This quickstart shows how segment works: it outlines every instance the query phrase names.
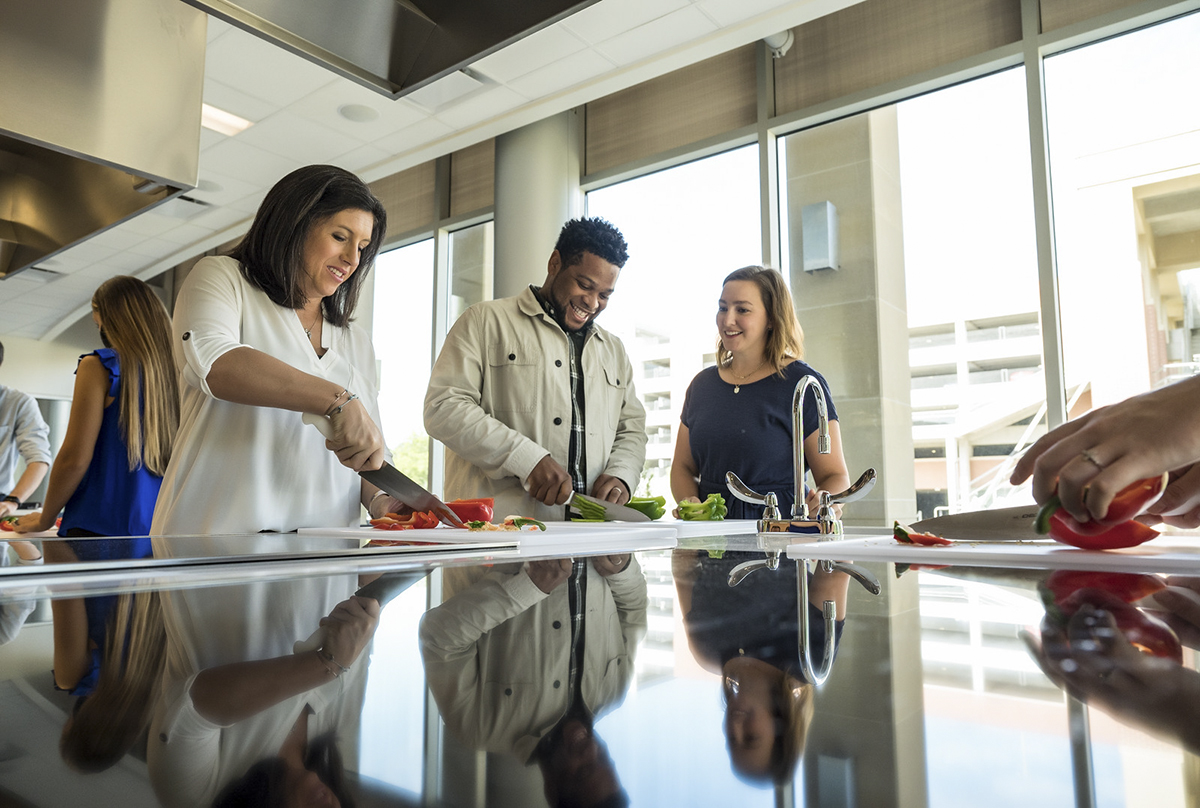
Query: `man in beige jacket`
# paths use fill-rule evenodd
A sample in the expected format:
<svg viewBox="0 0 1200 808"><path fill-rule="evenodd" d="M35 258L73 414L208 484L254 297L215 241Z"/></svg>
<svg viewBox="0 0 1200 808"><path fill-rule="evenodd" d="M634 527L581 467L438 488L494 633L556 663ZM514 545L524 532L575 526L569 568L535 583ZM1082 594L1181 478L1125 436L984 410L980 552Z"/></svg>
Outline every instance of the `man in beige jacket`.
<svg viewBox="0 0 1200 808"><path fill-rule="evenodd" d="M565 519L564 504L573 491L620 504L628 502L637 484L645 458L645 410L634 390L632 366L620 340L593 322L605 308L628 256L626 243L617 229L604 220L584 218L567 222L548 261L547 277L541 288L531 286L515 297L479 303L468 308L452 327L432 371L424 406L425 431L446 445L446 498L495 497L497 516L516 514L552 521Z"/></svg>

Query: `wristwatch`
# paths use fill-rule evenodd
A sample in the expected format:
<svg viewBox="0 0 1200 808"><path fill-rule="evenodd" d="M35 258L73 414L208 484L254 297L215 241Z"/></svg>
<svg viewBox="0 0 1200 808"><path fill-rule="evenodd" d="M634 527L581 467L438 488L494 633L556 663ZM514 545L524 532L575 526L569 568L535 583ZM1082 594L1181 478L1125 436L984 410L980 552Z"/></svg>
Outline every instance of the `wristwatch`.
<svg viewBox="0 0 1200 808"><path fill-rule="evenodd" d="M19 506L20 506L22 501L17 497L10 494L3 497L0 501L7 502L11 502Z"/></svg>

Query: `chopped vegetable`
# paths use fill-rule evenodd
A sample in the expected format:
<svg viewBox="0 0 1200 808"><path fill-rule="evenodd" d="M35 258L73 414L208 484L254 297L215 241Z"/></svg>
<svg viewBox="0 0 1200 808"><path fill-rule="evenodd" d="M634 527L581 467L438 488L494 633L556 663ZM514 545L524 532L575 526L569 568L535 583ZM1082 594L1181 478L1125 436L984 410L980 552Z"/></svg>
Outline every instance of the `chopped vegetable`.
<svg viewBox="0 0 1200 808"><path fill-rule="evenodd" d="M1119 598L1126 603L1134 602L1167 588L1163 578L1158 575L1101 571L1065 570L1056 570L1049 575L1044 584L1043 598L1048 594L1052 596L1054 604L1061 604L1080 589L1089 588L1101 589Z"/></svg>
<svg viewBox="0 0 1200 808"><path fill-rule="evenodd" d="M570 507L580 514L582 520L591 521L605 521L606 510L600 504L591 501L582 497L575 497L571 502Z"/></svg>
<svg viewBox="0 0 1200 808"><path fill-rule="evenodd" d="M1040 589L1046 608L1045 621L1062 631L1066 632L1069 619L1085 605L1111 614L1118 629L1128 642L1138 650L1156 657L1171 659L1178 663L1182 662L1182 647L1177 634L1164 622L1127 602L1119 595L1102 588L1086 587L1077 590L1064 599L1056 600L1045 584Z"/></svg>
<svg viewBox="0 0 1200 808"><path fill-rule="evenodd" d="M19 517L9 515L0 519L0 530L10 532L14 532L15 530L13 523L15 523Z"/></svg>
<svg viewBox="0 0 1200 808"><path fill-rule="evenodd" d="M535 519L517 516L510 516L505 519L503 524L507 526L511 525L521 529L527 528L531 530L536 529L546 531L546 525L542 522Z"/></svg>
<svg viewBox="0 0 1200 808"><path fill-rule="evenodd" d="M1139 480L1120 491L1110 505L1104 519L1079 522L1062 508L1058 495L1052 496L1039 511L1035 524L1038 534L1048 534L1057 541L1084 549L1113 549L1135 546L1158 537L1159 533L1148 526L1131 520L1159 497L1165 488L1167 478L1166 474Z"/></svg>
<svg viewBox="0 0 1200 808"><path fill-rule="evenodd" d="M1080 523L1060 506L1057 496L1053 496L1040 510L1035 522L1035 530L1041 534L1047 534L1056 541L1083 549L1099 550L1124 548L1136 546L1158 537L1160 533L1151 527L1135 520L1130 520L1113 526L1103 527L1102 532L1096 532L1097 522Z"/></svg>
<svg viewBox="0 0 1200 808"><path fill-rule="evenodd" d="M384 530L427 529L438 527L439 519L431 512L414 512L406 517L395 513L389 513L379 519L369 520L374 529Z"/></svg>
<svg viewBox="0 0 1200 808"><path fill-rule="evenodd" d="M704 501L699 503L687 501L679 503L678 507L681 519L689 521L723 520L727 512L725 501L722 495L715 493L709 495Z"/></svg>
<svg viewBox="0 0 1200 808"><path fill-rule="evenodd" d="M652 520L660 519L665 513L666 498L662 496L655 497L633 497L627 504L627 506L643 513Z"/></svg>
<svg viewBox="0 0 1200 808"><path fill-rule="evenodd" d="M907 525L895 521L893 531L894 539L899 543L926 546L939 546L952 545L953 541L928 533L919 532Z"/></svg>

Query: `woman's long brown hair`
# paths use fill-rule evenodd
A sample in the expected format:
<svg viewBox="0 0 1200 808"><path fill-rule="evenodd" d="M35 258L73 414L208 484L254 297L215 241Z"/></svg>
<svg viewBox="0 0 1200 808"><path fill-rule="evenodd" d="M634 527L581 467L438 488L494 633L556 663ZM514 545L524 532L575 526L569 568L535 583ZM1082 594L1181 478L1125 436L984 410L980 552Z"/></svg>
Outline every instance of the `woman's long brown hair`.
<svg viewBox="0 0 1200 808"><path fill-rule="evenodd" d="M177 369L171 348L171 322L165 306L147 284L132 276L117 276L104 282L93 295L92 307L99 314L103 334L120 359L122 382L119 395L119 422L127 444L130 470L143 466L154 475L162 477L169 461L179 421L179 397Z"/></svg>

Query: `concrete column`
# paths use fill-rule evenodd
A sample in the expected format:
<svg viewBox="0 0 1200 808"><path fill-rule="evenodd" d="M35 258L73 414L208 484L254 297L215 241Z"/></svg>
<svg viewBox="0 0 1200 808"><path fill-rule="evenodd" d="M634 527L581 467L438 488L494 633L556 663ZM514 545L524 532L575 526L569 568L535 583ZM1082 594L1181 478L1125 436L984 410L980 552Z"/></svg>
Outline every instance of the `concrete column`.
<svg viewBox="0 0 1200 808"><path fill-rule="evenodd" d="M583 195L580 189L581 155L580 112L570 110L496 137L495 151L495 235L494 294L498 298L516 295L531 283L539 285L545 280L547 261L563 224L568 220L580 216L583 210Z"/></svg>
<svg viewBox="0 0 1200 808"><path fill-rule="evenodd" d="M838 410L846 459L852 482L867 467L874 467L881 477L871 496L846 508L846 524L890 524L892 519L909 519L916 511L901 208L897 120L894 106L825 125L787 137L788 224L791 244L792 289L800 322L805 330L806 360L827 378ZM840 232L840 268L804 272L802 256L803 240L800 213L803 206L828 200L836 207Z"/></svg>

